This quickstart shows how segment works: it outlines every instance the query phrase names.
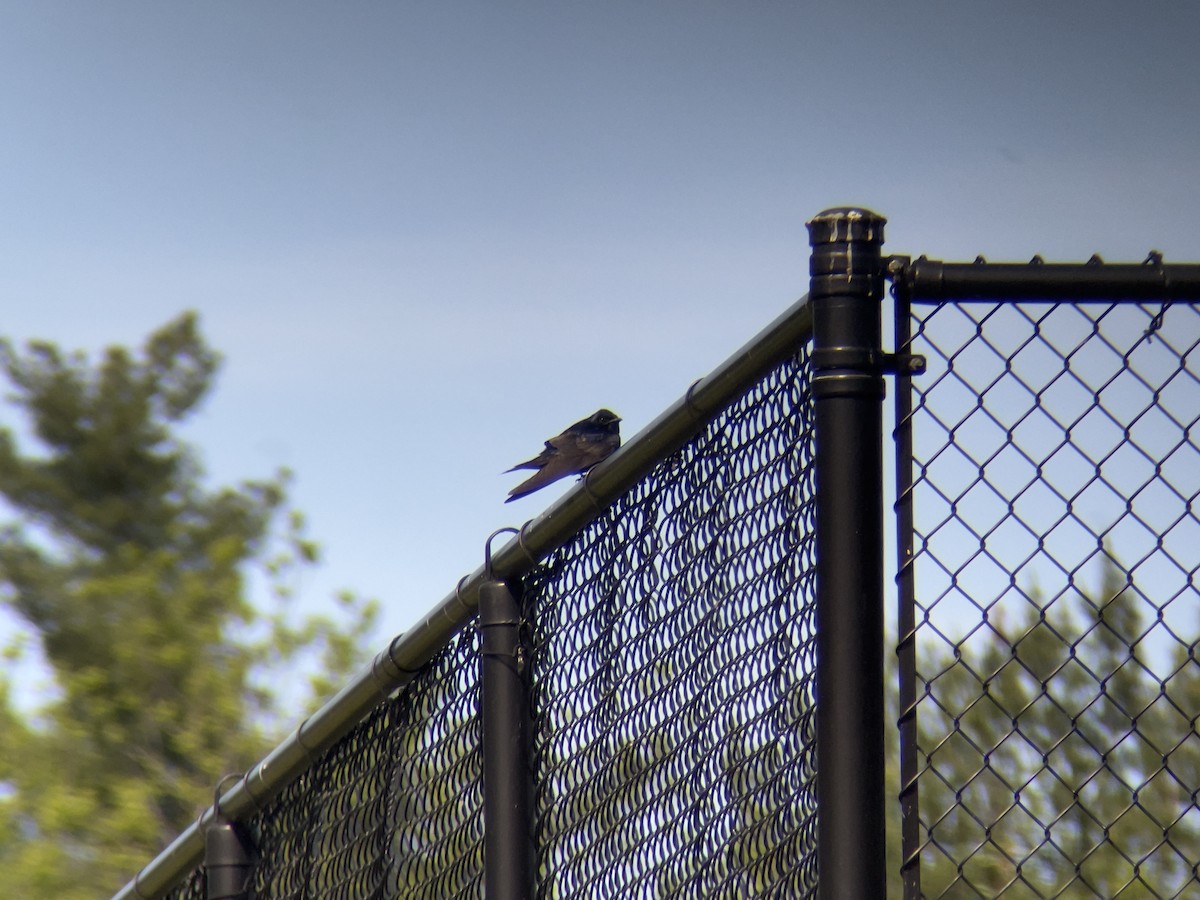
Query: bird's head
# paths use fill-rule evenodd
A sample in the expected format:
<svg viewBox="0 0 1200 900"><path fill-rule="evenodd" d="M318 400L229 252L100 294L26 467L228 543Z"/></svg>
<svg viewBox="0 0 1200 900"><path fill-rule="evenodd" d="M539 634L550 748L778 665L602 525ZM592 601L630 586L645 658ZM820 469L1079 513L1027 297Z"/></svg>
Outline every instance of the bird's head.
<svg viewBox="0 0 1200 900"><path fill-rule="evenodd" d="M587 420L589 424L604 427L621 422L621 418L611 411L607 409L600 409Z"/></svg>

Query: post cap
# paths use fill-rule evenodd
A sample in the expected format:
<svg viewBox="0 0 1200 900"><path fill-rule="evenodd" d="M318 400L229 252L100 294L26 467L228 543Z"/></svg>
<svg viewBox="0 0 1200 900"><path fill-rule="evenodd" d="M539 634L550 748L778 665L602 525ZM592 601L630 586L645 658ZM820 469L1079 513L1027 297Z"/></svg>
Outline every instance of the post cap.
<svg viewBox="0 0 1200 900"><path fill-rule="evenodd" d="M854 241L861 241L882 244L884 239L883 235L886 218L868 209L853 207L838 207L825 210L815 216L807 225L809 232L811 246Z"/></svg>

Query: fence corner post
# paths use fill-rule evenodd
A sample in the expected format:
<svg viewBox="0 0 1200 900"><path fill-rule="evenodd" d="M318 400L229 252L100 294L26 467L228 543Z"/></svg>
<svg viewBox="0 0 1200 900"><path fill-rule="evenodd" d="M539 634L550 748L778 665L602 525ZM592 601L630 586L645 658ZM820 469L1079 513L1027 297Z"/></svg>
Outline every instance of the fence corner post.
<svg viewBox="0 0 1200 900"><path fill-rule="evenodd" d="M872 900L886 895L884 804L882 405L883 399L881 307L884 277L882 249L885 218L865 209L837 208L818 213L808 225L810 240L810 298L814 319L812 387L816 428L817 777L819 896L841 900Z"/></svg>
<svg viewBox="0 0 1200 900"><path fill-rule="evenodd" d="M526 657L521 641L519 604L506 583L491 579L480 586L478 622L482 638L480 662L484 807L484 887L487 900L525 900L533 894L535 849L532 834L532 792L529 707L524 672Z"/></svg>

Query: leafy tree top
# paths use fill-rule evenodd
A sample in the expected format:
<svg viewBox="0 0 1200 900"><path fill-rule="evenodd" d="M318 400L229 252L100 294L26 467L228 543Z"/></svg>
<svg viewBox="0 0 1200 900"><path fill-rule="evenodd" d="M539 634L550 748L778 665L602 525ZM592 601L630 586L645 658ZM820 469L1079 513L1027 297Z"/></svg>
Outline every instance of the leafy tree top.
<svg viewBox="0 0 1200 900"><path fill-rule="evenodd" d="M287 507L287 474L214 489L206 485L194 450L175 436L175 427L197 409L212 387L220 356L204 342L195 316L188 312L151 334L138 353L113 346L95 363L82 353L65 354L48 342L31 343L24 352L0 341L0 364L13 389L9 399L26 415L38 452L26 453L11 429L0 428L0 490L16 517L0 529L0 598L37 632L60 693L32 724L9 703L12 691L0 672L0 856L0 896L94 896L98 883L115 889L190 822L222 774L248 769L270 746L269 725L282 718L294 694L282 699L275 686L295 682L281 673L307 667L319 693L345 678L362 655L362 641L374 622L374 606L342 596L344 625L327 618L299 619L284 605L272 614L259 609L247 598L246 570L259 565L284 601L291 571L316 559L316 546L302 536L303 517Z"/></svg>

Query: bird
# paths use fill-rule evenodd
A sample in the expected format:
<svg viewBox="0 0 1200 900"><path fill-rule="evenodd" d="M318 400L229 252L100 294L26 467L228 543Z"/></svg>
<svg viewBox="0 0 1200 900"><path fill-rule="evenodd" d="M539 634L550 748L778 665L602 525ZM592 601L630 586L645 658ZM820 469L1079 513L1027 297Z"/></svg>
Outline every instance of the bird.
<svg viewBox="0 0 1200 900"><path fill-rule="evenodd" d="M536 469L535 474L511 490L505 502L511 502L568 475L583 473L613 453L620 445L619 416L607 409L601 409L592 415L571 425L560 434L546 441L544 449L538 456L514 466L504 473L525 469Z"/></svg>

